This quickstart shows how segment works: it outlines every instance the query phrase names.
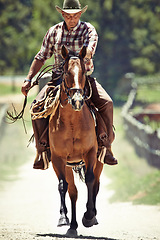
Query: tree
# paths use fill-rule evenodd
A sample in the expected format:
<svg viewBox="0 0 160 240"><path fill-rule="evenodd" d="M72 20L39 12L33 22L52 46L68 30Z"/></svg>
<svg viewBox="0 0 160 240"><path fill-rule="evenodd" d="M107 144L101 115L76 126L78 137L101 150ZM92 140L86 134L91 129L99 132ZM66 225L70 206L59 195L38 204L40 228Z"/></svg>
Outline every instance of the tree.
<svg viewBox="0 0 160 240"><path fill-rule="evenodd" d="M30 33L27 27L28 24L31 16L30 10L30 6L28 6L20 1L16 0L14 2L11 0L0 0L0 16L1 14L0 23L0 44L1 48L0 55L0 68L1 74L2 74L7 71L12 72L17 72L21 70L22 71L24 70L27 59L26 55L27 51L27 47L26 43Z"/></svg>
<svg viewBox="0 0 160 240"><path fill-rule="evenodd" d="M93 0L80 0L82 7L88 4L88 10L82 15L81 19L89 22L94 25L98 33L99 39L97 50L94 58L95 70L94 74L103 85L110 92L114 90L119 80L127 72L133 72L140 75L145 75L159 72L160 52L160 0L100 0L93 2ZM62 20L61 15L55 10L55 5L63 6L62 0L35 0L0 0L0 44L1 48L0 55L0 68L1 74L12 72L17 73L21 72L26 73L34 56L39 50L44 36L47 30L52 26Z"/></svg>
<svg viewBox="0 0 160 240"><path fill-rule="evenodd" d="M87 10L86 18L93 23L97 30L99 35L99 41L95 59L96 73L98 79L104 85L106 89L114 89L120 78L127 72L133 72L140 75L145 75L154 73L159 71L160 54L159 50L160 44L160 27L159 29L160 21L160 8L157 0L119 0L121 1L113 0L100 0L93 3L92 1L88 0L89 10ZM83 1L84 5L85 1Z"/></svg>

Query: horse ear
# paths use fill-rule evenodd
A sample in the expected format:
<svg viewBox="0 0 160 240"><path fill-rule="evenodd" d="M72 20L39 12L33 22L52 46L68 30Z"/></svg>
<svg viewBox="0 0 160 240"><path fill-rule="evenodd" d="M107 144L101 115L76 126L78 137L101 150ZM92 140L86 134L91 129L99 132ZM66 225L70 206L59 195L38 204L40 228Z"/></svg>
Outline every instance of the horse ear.
<svg viewBox="0 0 160 240"><path fill-rule="evenodd" d="M81 49L79 54L80 58L82 58L83 59L86 55L86 46L83 46Z"/></svg>
<svg viewBox="0 0 160 240"><path fill-rule="evenodd" d="M62 56L65 60L67 58L69 53L66 47L63 45L61 50Z"/></svg>

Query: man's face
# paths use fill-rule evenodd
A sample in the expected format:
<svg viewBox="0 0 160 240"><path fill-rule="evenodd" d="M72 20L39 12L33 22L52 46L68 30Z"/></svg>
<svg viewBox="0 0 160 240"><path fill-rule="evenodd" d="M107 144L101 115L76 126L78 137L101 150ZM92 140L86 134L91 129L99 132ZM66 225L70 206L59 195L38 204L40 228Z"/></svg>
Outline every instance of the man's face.
<svg viewBox="0 0 160 240"><path fill-rule="evenodd" d="M76 13L72 14L67 13L63 12L62 11L62 15L67 25L69 31L71 29L69 28L74 28L78 23L79 20L81 16L81 12Z"/></svg>

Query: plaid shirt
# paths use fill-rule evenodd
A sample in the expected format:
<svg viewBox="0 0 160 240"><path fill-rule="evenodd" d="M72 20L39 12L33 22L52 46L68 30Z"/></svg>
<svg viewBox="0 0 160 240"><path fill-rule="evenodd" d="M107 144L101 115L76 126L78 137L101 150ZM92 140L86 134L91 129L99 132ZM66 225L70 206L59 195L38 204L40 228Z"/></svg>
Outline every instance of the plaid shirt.
<svg viewBox="0 0 160 240"><path fill-rule="evenodd" d="M55 25L49 29L45 36L40 50L34 58L39 60L44 61L52 57L53 53L54 54L55 60L55 64L60 64L63 60L62 56L61 55L61 49L62 45L65 45L68 49L77 53L79 53L80 49L84 44L91 52L93 57L97 45L98 37L97 33L94 27L89 23L79 21L76 27L73 28L68 31L65 22L59 22L61 23ZM87 75L89 75L93 72L94 68L92 59L91 59L85 63L86 68L87 72Z"/></svg>

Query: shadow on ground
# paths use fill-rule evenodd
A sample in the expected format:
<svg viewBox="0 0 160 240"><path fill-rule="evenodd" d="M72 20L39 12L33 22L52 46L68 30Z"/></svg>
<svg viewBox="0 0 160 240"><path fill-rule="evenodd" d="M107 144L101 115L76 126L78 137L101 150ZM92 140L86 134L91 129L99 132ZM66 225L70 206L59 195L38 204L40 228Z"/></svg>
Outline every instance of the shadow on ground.
<svg viewBox="0 0 160 240"><path fill-rule="evenodd" d="M100 237L86 236L80 235L76 237L72 237L74 238L70 237L66 236L67 235L55 234L50 233L48 234L36 234L36 237L49 237L59 239L65 238L72 239L82 239L95 240L93 239L97 240L95 239L100 240L117 240L119 239L108 238L104 237Z"/></svg>

